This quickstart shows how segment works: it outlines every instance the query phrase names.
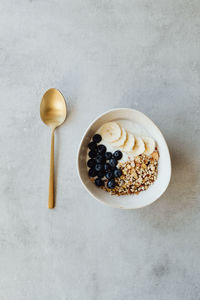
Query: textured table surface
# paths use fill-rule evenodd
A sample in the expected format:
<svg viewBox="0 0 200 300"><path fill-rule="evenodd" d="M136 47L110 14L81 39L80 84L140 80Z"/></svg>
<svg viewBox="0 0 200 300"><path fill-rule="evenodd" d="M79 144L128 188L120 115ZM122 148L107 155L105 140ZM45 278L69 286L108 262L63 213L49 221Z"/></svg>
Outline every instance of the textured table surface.
<svg viewBox="0 0 200 300"><path fill-rule="evenodd" d="M132 0L72 0L55 1L30 0L0 0L0 80L1 100L0 121L1 129L0 142L0 300L7 300L158 300L200 300L200 198L199 194L200 160L199 152L200 130L200 57L200 0ZM159 126L167 140L172 157L173 173L171 183L165 194L154 205L135 211L124 211L110 208L99 203L88 195L79 181L76 170L76 151L85 127L99 114L114 107L131 107L146 113ZM50 139L50 130L41 123L39 113L40 100L45 90L51 87L56 87L61 90L69 104L69 114L66 122L56 133L56 184L57 204L55 210L47 210Z"/></svg>

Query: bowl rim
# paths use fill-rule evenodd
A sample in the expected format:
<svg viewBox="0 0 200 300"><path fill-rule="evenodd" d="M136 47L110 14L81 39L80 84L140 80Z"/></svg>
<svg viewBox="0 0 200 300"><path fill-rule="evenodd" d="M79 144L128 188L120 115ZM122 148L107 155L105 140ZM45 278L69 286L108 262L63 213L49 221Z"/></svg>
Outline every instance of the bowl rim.
<svg viewBox="0 0 200 300"><path fill-rule="evenodd" d="M86 191L94 198L99 202L108 206L111 208L118 208L126 210L131 210L136 209L143 208L152 204L156 201L164 194L170 183L171 179L172 169L171 158L168 145L161 131L155 123L146 115L142 112L132 108L128 108L124 107L122 108L114 108L102 113L95 118L92 122L91 121L83 134L81 140L79 144L77 153L76 162L77 172L80 180ZM149 119L149 120L156 128L159 132L163 138L163 141L168 151L169 157L169 169L170 173L169 174L169 178L165 188L153 202L143 205L135 207L128 207L114 206L108 203L103 201L88 189L83 181L81 177L80 171L79 160L81 149L83 142L88 132L94 123L103 116L112 112L118 111L120 110L125 110L139 113L145 117Z"/></svg>

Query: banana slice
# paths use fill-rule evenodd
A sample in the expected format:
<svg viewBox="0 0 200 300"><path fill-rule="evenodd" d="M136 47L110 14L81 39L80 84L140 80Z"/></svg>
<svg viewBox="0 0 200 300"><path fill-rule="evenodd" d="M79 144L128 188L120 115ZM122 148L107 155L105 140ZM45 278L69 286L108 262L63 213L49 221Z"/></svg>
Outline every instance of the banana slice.
<svg viewBox="0 0 200 300"><path fill-rule="evenodd" d="M138 137L135 137L135 144L131 152L134 156L136 156L142 154L145 150L145 146L143 141L142 138Z"/></svg>
<svg viewBox="0 0 200 300"><path fill-rule="evenodd" d="M152 138L148 137L142 137L143 141L145 145L145 149L144 153L148 155L150 155L155 149L155 142Z"/></svg>
<svg viewBox="0 0 200 300"><path fill-rule="evenodd" d="M111 144L113 147L119 147L123 146L127 138L127 133L125 129L123 128L121 128L122 132L121 137L116 141Z"/></svg>
<svg viewBox="0 0 200 300"><path fill-rule="evenodd" d="M111 143L117 141L119 138L120 140L122 129L121 131L121 127L115 122L108 122L101 126L100 133L103 139L106 141Z"/></svg>
<svg viewBox="0 0 200 300"><path fill-rule="evenodd" d="M135 139L134 135L129 132L127 132L127 138L123 146L122 145L122 150L126 152L131 152L135 144Z"/></svg>

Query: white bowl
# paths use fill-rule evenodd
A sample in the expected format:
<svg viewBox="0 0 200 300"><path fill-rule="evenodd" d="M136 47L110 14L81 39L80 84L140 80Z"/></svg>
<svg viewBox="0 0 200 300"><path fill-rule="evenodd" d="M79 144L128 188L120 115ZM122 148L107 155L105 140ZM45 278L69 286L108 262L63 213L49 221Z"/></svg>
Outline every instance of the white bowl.
<svg viewBox="0 0 200 300"><path fill-rule="evenodd" d="M148 205L152 203L158 199L165 191L170 182L171 172L171 162L168 147L164 138L162 134L156 125L145 115L137 110L125 108L118 109L113 109L109 111L104 113L94 120L89 126L84 134L78 151L77 164L78 173L81 181L85 188L93 197L102 202L116 208L129 209L134 209L143 207ZM109 121L115 120L118 119L124 119L131 120L137 123L141 126L155 139L157 143L160 156L159 160L158 169L158 177L156 181L146 190L137 195L117 196L111 195L105 191L95 186L93 182L91 182L88 176L86 161L87 150L87 146L93 134L97 131L100 126Z"/></svg>

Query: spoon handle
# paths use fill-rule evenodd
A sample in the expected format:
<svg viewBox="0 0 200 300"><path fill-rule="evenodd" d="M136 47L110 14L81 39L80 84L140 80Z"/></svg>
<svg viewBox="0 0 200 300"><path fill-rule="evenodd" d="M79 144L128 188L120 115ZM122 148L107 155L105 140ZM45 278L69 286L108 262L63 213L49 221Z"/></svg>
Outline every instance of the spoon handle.
<svg viewBox="0 0 200 300"><path fill-rule="evenodd" d="M51 146L50 163L50 169L49 186L49 193L48 204L48 208L50 208L50 209L54 208L54 129L52 130L51 139Z"/></svg>

